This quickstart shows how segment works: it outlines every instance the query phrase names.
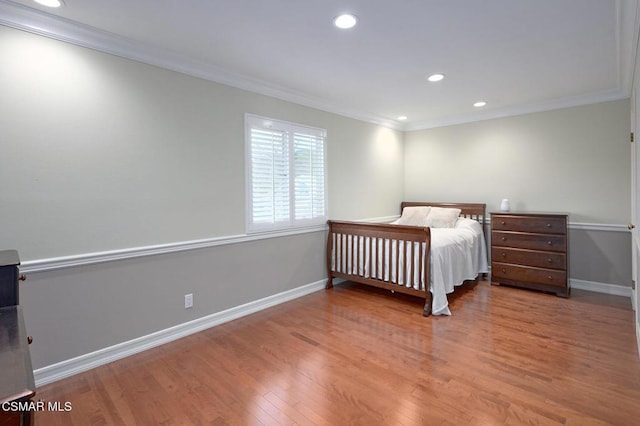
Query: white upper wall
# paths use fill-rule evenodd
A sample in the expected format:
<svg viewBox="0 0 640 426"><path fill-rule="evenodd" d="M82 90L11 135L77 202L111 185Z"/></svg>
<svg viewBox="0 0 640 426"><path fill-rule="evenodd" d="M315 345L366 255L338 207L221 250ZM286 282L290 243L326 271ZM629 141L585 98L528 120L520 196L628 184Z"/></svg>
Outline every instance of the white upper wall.
<svg viewBox="0 0 640 426"><path fill-rule="evenodd" d="M409 200L423 200L485 202L489 211L498 209L501 199L510 198L512 210L557 211L568 212L572 222L619 224L626 224L630 216L630 148L629 144L630 119L629 100L615 101L432 129L407 132L405 136L405 198Z"/></svg>
<svg viewBox="0 0 640 426"><path fill-rule="evenodd" d="M6 27L0 26L0 93L0 123L3 164L0 170L1 191L0 214L4 224L0 229L2 247L19 249L22 261L240 234L245 234L244 113L251 113L327 129L329 216L336 218L357 219L397 214L402 195L402 133L344 117L249 92Z"/></svg>

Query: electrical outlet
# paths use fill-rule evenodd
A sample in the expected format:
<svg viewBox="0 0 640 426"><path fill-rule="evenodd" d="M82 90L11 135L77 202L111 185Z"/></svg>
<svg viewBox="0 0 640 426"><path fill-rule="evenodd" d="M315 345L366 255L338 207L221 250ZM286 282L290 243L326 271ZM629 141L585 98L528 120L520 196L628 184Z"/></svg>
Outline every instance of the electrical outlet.
<svg viewBox="0 0 640 426"><path fill-rule="evenodd" d="M186 294L184 297L184 305L185 309L188 308L192 308L193 306L193 294Z"/></svg>

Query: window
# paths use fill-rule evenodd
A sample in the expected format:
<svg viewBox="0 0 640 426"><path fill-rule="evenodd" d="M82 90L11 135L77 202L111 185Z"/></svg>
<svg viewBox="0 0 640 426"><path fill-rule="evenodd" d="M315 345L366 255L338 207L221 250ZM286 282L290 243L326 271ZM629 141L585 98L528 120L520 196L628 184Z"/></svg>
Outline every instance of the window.
<svg viewBox="0 0 640 426"><path fill-rule="evenodd" d="M247 114L245 118L246 132L247 172L247 232L256 232L304 227L326 223L326 178L325 155L325 134L324 130Z"/></svg>

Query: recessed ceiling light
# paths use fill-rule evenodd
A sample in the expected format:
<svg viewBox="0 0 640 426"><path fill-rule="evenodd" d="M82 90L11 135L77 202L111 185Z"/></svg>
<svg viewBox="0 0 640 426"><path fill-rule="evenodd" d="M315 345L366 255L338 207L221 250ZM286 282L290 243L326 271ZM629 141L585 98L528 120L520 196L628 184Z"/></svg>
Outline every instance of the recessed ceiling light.
<svg viewBox="0 0 640 426"><path fill-rule="evenodd" d="M444 80L445 75L441 73L436 73L434 74L433 74L428 77L428 81L433 82L437 82L442 80L443 78Z"/></svg>
<svg viewBox="0 0 640 426"><path fill-rule="evenodd" d="M57 8L63 6L64 4L62 0L33 0L37 3L44 6L53 8Z"/></svg>
<svg viewBox="0 0 640 426"><path fill-rule="evenodd" d="M485 101L478 101L473 104L473 106L477 108L486 106L487 104L487 102Z"/></svg>
<svg viewBox="0 0 640 426"><path fill-rule="evenodd" d="M335 18L333 22L335 26L341 29L349 29L354 27L357 23L357 17L351 14L343 14Z"/></svg>
<svg viewBox="0 0 640 426"><path fill-rule="evenodd" d="M402 116L398 116L397 119L398 120L403 121L407 120L408 117L404 115L400 115Z"/></svg>

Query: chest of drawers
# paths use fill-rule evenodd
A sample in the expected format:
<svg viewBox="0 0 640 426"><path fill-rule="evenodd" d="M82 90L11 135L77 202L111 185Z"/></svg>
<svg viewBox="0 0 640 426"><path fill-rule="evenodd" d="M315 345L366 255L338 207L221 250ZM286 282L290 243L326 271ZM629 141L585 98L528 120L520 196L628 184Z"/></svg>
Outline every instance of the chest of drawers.
<svg viewBox="0 0 640 426"><path fill-rule="evenodd" d="M566 214L535 213L501 213L491 213L491 264L492 284L500 284L516 286L545 291L554 293L559 296L568 297L570 290L568 282L568 239L567 224L568 218Z"/></svg>

